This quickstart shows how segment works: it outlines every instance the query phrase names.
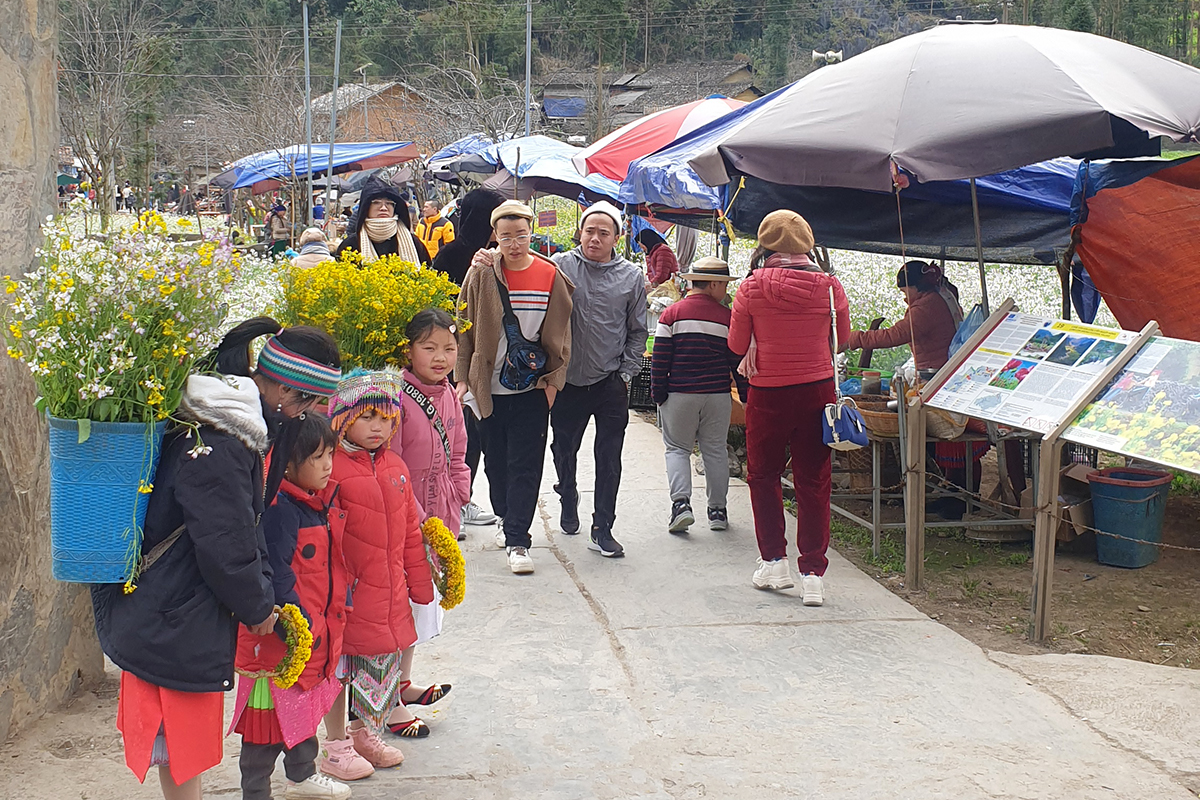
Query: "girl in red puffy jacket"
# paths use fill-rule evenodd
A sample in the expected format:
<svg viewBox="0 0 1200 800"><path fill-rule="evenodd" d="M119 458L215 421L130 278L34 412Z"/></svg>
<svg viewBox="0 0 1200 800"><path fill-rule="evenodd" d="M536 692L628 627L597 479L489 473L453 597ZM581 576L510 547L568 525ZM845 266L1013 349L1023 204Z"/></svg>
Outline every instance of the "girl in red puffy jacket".
<svg viewBox="0 0 1200 800"><path fill-rule="evenodd" d="M241 764L243 800L271 800L271 776L281 751L288 783L287 795L349 798L350 788L315 771L318 752L317 725L341 693L341 684L336 675L345 623L346 576L342 552L343 512L330 509L330 500L337 490L330 480L336 439L327 420L319 414L305 413L287 423L277 440L279 457L288 459L279 493L262 517L276 605L294 604L308 620L313 638L311 657L294 686L282 690L268 676L285 656L286 646L279 634L253 635L245 625L240 626L236 662L239 675L237 702L232 728L242 735Z"/></svg>
<svg viewBox="0 0 1200 800"><path fill-rule="evenodd" d="M331 422L340 439L333 462L333 478L339 486L336 505L346 513L344 552L350 585L348 618L343 641L342 678L347 682L350 723L347 736L343 704L337 704L325 719L329 739L321 769L327 774L349 781L364 777L376 768L397 766L404 758L399 749L385 743L378 734L385 726L402 735L407 727L406 715L396 713L402 688L401 652L417 640L410 603L427 604L434 599L433 581L421 529L421 512L414 496L411 479L404 461L388 448L399 417L400 404L394 375L359 370L345 378L328 404Z"/></svg>

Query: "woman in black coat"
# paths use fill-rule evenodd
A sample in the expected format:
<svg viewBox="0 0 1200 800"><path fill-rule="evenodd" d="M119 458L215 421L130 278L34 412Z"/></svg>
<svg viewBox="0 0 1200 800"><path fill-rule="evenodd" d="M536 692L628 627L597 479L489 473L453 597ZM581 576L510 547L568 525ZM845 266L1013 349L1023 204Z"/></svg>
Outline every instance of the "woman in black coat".
<svg viewBox="0 0 1200 800"><path fill-rule="evenodd" d="M491 218L491 212L505 201L505 197L497 191L485 187L469 191L459 203L459 220L455 225L456 239L440 248L432 264L432 268L446 273L455 284L461 287L476 251L489 247L493 232Z"/></svg>
<svg viewBox="0 0 1200 800"><path fill-rule="evenodd" d="M424 244L412 233L408 206L398 189L387 183L375 174L367 179L361 192L358 210L352 219L345 237L333 255L339 259L344 251L351 250L361 253L365 263L387 255L398 255L404 260L412 263L429 265L430 259Z"/></svg>
<svg viewBox="0 0 1200 800"><path fill-rule="evenodd" d="M196 426L176 428L165 437L144 524L141 573L128 585L95 585L91 592L101 648L122 671L118 723L124 741L127 766L143 781L150 766L159 766L160 783L166 800L200 798L200 774L221 760L223 692L232 689L238 622L245 623L253 634L265 635L275 628L277 616L264 538L259 522L267 498L277 492L286 459L277 459L266 469L272 439L287 439L295 427L287 422L311 408L321 396L331 394L340 375L340 356L329 334L309 327L282 328L276 321L261 316L235 327L215 351L210 366L222 375L190 375L177 415ZM272 334L251 373L249 345L255 338Z"/></svg>

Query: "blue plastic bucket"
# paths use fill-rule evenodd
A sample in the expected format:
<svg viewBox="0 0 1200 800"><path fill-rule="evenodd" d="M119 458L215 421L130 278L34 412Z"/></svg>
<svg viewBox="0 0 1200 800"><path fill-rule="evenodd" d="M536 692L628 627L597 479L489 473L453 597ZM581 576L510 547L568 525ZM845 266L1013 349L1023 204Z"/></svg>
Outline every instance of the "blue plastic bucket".
<svg viewBox="0 0 1200 800"><path fill-rule="evenodd" d="M1128 538L1123 540L1097 533L1097 552L1099 563L1126 568L1140 568L1155 562L1159 556L1159 548L1151 544L1141 544L1130 539L1160 544L1165 512L1172 476L1162 471L1119 467L1095 471L1088 475L1092 498L1095 528L1102 532L1110 532Z"/></svg>
<svg viewBox="0 0 1200 800"><path fill-rule="evenodd" d="M139 492L139 485L151 483L157 466L166 422L151 426L143 423L91 423L87 440L79 442L79 421L49 417L52 570L56 580L81 583L122 583L130 576L131 566L139 551L149 494Z"/></svg>

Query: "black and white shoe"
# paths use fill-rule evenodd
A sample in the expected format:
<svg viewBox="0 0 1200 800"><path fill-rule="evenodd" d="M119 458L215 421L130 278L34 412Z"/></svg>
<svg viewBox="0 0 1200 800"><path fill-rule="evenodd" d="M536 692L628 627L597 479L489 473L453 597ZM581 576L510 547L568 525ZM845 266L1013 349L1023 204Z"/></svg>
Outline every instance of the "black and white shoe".
<svg viewBox="0 0 1200 800"><path fill-rule="evenodd" d="M624 549L613 537L610 530L603 528L593 528L591 534L589 549L598 552L603 556L609 558L620 558L624 556Z"/></svg>
<svg viewBox="0 0 1200 800"><path fill-rule="evenodd" d="M577 535L580 531L580 522L578 514L578 508L579 496L578 491L573 491L569 497L558 489L557 483L554 491L559 492L561 508L560 517L560 528L565 535Z"/></svg>
<svg viewBox="0 0 1200 800"><path fill-rule="evenodd" d="M710 530L719 531L728 529L728 524L727 509L723 507L709 507L707 513Z"/></svg>
<svg viewBox="0 0 1200 800"><path fill-rule="evenodd" d="M674 534L680 534L687 533L689 526L695 522L695 518L689 502L685 499L678 499L673 502L668 531Z"/></svg>

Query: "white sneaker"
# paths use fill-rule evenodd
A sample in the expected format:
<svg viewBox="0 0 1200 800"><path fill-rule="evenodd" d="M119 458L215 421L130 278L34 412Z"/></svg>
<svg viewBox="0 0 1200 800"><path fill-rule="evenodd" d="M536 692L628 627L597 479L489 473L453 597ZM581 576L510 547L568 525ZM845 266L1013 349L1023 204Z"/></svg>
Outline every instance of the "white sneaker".
<svg viewBox="0 0 1200 800"><path fill-rule="evenodd" d="M824 597L823 590L823 583L821 577L813 573L809 573L802 576L802 601L804 606L822 606Z"/></svg>
<svg viewBox="0 0 1200 800"><path fill-rule="evenodd" d="M495 514L489 512L473 502L469 502L467 505L463 506L461 520L463 525L477 525L481 526L490 525L496 522L498 518Z"/></svg>
<svg viewBox="0 0 1200 800"><path fill-rule="evenodd" d="M497 547L505 550L507 541L505 533L502 527L500 527L495 534L494 540Z"/></svg>
<svg viewBox="0 0 1200 800"><path fill-rule="evenodd" d="M790 566L788 560L784 558L772 561L765 561L759 557L757 567L752 579L753 585L760 589L784 589L791 588L795 585L790 573Z"/></svg>
<svg viewBox="0 0 1200 800"><path fill-rule="evenodd" d="M290 800L345 800L351 796L352 792L350 787L318 772L304 781L298 783L288 782L285 791L285 799Z"/></svg>
<svg viewBox="0 0 1200 800"><path fill-rule="evenodd" d="M511 570L514 574L532 574L534 571L534 564L525 547L507 547L507 553L508 563Z"/></svg>

